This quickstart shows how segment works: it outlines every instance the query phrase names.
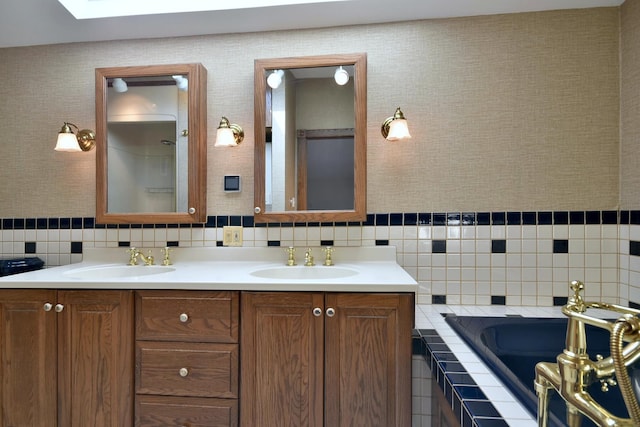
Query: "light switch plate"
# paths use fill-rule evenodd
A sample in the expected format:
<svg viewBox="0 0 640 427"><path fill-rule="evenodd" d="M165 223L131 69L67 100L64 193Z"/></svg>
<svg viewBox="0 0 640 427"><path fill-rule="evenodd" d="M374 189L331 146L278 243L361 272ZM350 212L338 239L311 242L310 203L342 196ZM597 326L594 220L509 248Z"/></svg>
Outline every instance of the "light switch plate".
<svg viewBox="0 0 640 427"><path fill-rule="evenodd" d="M223 246L242 246L243 242L243 230L241 226L223 226Z"/></svg>

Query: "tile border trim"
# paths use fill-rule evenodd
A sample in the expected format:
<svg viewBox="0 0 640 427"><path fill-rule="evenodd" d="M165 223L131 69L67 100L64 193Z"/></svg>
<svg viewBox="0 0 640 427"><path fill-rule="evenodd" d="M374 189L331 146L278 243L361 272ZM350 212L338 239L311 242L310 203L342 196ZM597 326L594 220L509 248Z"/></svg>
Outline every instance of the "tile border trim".
<svg viewBox="0 0 640 427"><path fill-rule="evenodd" d="M412 333L413 341L413 354L423 356L432 374L432 380L437 382L445 397L459 422L461 427L481 427L485 426L498 427L508 427L508 424L492 403L471 377L448 346L436 331L432 329L414 329Z"/></svg>
<svg viewBox="0 0 640 427"><path fill-rule="evenodd" d="M640 210L605 210L601 211L537 211L518 212L504 211L491 212L405 213L368 213L365 221L345 222L255 223L253 215L233 215L207 216L207 223L185 224L98 224L94 217L53 217L1 218L0 223L1 230L79 229L96 229L179 228L219 228L229 225L260 228L293 227L357 226L410 226L414 225L451 226L514 225L621 225L640 225Z"/></svg>

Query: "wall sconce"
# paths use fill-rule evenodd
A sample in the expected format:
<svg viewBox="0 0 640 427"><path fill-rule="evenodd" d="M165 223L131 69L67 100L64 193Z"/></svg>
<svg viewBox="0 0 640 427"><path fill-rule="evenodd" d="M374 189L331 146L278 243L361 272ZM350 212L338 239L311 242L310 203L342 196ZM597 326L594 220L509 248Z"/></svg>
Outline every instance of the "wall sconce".
<svg viewBox="0 0 640 427"><path fill-rule="evenodd" d="M280 85L282 81L282 79L284 75L284 71L282 70L274 70L267 78L267 84L273 89L277 89Z"/></svg>
<svg viewBox="0 0 640 427"><path fill-rule="evenodd" d="M173 75L172 77L175 81L178 89L183 92L188 90L188 79L181 75Z"/></svg>
<svg viewBox="0 0 640 427"><path fill-rule="evenodd" d="M397 141L411 138L408 128L407 122L399 106L393 116L388 118L382 123L381 132L384 138L389 141Z"/></svg>
<svg viewBox="0 0 640 427"><path fill-rule="evenodd" d="M121 78L114 78L113 83L112 81L112 86L115 91L119 93L123 93L127 91L128 87L125 81Z"/></svg>
<svg viewBox="0 0 640 427"><path fill-rule="evenodd" d="M236 146L242 142L244 138L244 131L239 125L235 124L230 124L227 118L223 116L217 129L216 141L213 147L229 147Z"/></svg>
<svg viewBox="0 0 640 427"><path fill-rule="evenodd" d="M58 135L55 151L76 152L89 151L95 147L95 135L94 131L87 129L80 130L76 125L72 123L65 122ZM75 133L72 131L71 127L75 128L77 132Z"/></svg>
<svg viewBox="0 0 640 427"><path fill-rule="evenodd" d="M349 80L349 75L347 71L341 66L335 71L334 75L334 79L337 84L342 86L343 85L347 84Z"/></svg>

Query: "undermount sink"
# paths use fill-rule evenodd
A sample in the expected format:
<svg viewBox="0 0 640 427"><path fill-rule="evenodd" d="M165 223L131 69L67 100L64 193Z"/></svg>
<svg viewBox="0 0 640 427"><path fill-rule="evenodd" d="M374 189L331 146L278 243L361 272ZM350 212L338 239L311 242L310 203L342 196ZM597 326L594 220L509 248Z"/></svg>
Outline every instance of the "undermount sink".
<svg viewBox="0 0 640 427"><path fill-rule="evenodd" d="M354 269L331 266L315 266L311 267L301 266L279 266L277 267L271 267L257 270L250 273L254 277L269 279L296 280L313 280L336 279L344 278L356 275L358 272Z"/></svg>
<svg viewBox="0 0 640 427"><path fill-rule="evenodd" d="M85 267L79 268L65 272L64 275L69 278L86 280L107 279L130 278L160 274L175 271L175 267L163 266L140 266L118 265L110 265L106 266L101 266Z"/></svg>

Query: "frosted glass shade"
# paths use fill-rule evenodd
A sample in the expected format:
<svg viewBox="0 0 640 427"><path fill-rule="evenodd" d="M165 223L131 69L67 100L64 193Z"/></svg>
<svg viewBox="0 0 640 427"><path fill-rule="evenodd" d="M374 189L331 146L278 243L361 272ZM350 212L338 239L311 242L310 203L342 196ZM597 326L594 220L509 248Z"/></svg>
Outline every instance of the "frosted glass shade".
<svg viewBox="0 0 640 427"><path fill-rule="evenodd" d="M58 135L57 142L56 146L54 150L56 151L71 152L80 152L82 151L78 142L76 135L72 133L59 133Z"/></svg>
<svg viewBox="0 0 640 427"><path fill-rule="evenodd" d="M236 146L237 144L235 140L234 134L232 129L228 127L224 128L218 128L217 130L216 141L214 145L216 147L223 147Z"/></svg>
<svg viewBox="0 0 640 427"><path fill-rule="evenodd" d="M410 139L411 137L408 129L407 120L405 119L393 119L389 125L389 131L388 135L386 139L390 141L397 141L405 139Z"/></svg>

